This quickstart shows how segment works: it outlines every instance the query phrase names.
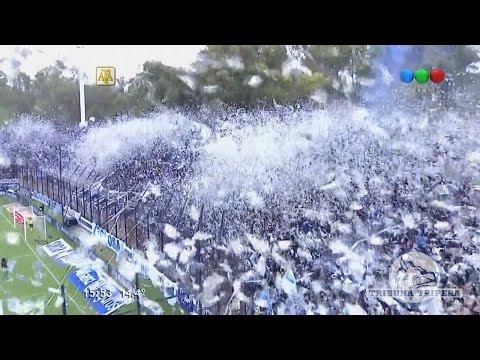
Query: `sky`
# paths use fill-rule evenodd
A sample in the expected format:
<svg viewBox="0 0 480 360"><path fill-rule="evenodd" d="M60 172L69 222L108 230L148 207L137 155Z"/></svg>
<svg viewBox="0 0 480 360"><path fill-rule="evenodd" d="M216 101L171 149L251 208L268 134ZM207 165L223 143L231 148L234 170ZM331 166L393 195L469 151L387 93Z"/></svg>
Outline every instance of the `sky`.
<svg viewBox="0 0 480 360"><path fill-rule="evenodd" d="M187 69L195 60L197 55L204 45L0 45L0 70L6 73L10 80L20 70L32 77L41 69L54 64L57 59L63 61L67 67L79 67L85 74L89 83L93 83L95 79L95 70L97 66L116 66L117 77L131 78L141 71L143 63L149 60L159 61L166 65Z"/></svg>

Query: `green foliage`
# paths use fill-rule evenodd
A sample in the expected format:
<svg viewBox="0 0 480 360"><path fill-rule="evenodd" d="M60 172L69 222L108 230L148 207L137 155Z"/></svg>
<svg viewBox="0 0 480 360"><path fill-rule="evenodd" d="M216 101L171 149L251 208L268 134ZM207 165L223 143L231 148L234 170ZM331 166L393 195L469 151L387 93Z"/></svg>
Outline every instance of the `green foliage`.
<svg viewBox="0 0 480 360"><path fill-rule="evenodd" d="M6 108L0 106L0 125L2 125L8 118L9 114Z"/></svg>
<svg viewBox="0 0 480 360"><path fill-rule="evenodd" d="M78 84L74 79L63 76L62 63L57 63L57 65L48 67L42 70L36 74L32 86L32 92L36 100L33 112L39 114L46 114L50 116L55 120L59 122L68 122L72 123L77 122L80 117L79 97Z"/></svg>
<svg viewBox="0 0 480 360"><path fill-rule="evenodd" d="M179 76L184 75L179 71L174 68L166 66L158 62L148 62L144 64L144 70L139 76L145 81L143 83L147 91L147 97L150 102L155 105L159 105L163 104L168 105L181 105L181 106L193 104L195 95L194 90L189 87Z"/></svg>
<svg viewBox="0 0 480 360"><path fill-rule="evenodd" d="M201 99L205 101L219 101L223 103L236 104L247 106L255 106L259 101L273 106L273 101L280 103L290 103L305 99L311 95L317 90L330 84L327 78L321 71L315 71L310 75L305 73L295 74L285 74L283 70L289 59L286 46L274 45L211 45L202 51L194 67L196 71L195 76ZM258 83L252 83L252 79L259 79ZM216 90L210 92L212 88Z"/></svg>
<svg viewBox="0 0 480 360"><path fill-rule="evenodd" d="M127 99L125 94L120 87L108 87L87 85L85 88L85 94L86 114L87 118L92 116L99 119L116 116L124 112L127 107Z"/></svg>
<svg viewBox="0 0 480 360"><path fill-rule="evenodd" d="M385 47L380 45L297 45L293 46L271 45L208 45L199 55L191 71L180 70L154 61L145 62L141 73L131 80L118 79L116 87L100 87L89 85L85 86L86 118L93 116L99 120L123 114L140 115L153 111L158 106L188 106L202 104L220 105L229 104L250 107L258 105L290 104L308 99L319 90L323 90L332 98L348 98L354 101L360 98L362 88L360 79L374 76L372 70L375 60L383 54ZM5 74L0 72L0 122L18 114L27 113L44 115L62 123L78 124L80 117L78 73L75 69L67 69L59 60L55 65L42 69L32 78L21 72L8 84ZM480 58L471 47L463 45L448 45L444 46L416 46L411 48L410 58L425 68L442 67L450 77L451 85L443 86L445 94L452 89L468 89L472 93L480 94L477 76L465 72L466 66ZM288 71L286 66L293 61L292 57L304 67ZM353 92L347 93L345 85L347 80L353 85ZM452 102L442 101L445 106L452 106ZM72 71L74 75L66 75L68 70ZM467 101L476 101L474 97Z"/></svg>

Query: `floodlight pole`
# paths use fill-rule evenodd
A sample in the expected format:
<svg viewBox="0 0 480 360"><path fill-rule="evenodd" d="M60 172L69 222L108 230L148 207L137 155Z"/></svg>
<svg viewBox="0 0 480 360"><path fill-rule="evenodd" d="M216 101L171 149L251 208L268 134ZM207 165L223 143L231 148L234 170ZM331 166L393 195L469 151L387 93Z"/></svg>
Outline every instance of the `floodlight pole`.
<svg viewBox="0 0 480 360"><path fill-rule="evenodd" d="M87 126L86 120L85 97L85 93L84 74L80 67L78 68L79 72L79 84L80 104L80 127L84 127ZM77 46L77 49L82 49L85 47L83 46Z"/></svg>
<svg viewBox="0 0 480 360"><path fill-rule="evenodd" d="M80 118L81 116L80 122L80 126L82 127L86 126L85 111L85 87L83 77L83 72L82 74L80 69L79 81L80 101Z"/></svg>

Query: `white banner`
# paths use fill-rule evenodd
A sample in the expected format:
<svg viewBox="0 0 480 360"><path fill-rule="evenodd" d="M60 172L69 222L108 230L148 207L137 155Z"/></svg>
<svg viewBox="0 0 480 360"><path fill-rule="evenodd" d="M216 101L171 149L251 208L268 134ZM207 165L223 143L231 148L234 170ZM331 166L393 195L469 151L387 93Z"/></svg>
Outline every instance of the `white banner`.
<svg viewBox="0 0 480 360"><path fill-rule="evenodd" d="M89 221L82 216L78 219L78 225L82 227L83 229L87 231L91 234L93 234L94 231L96 226L95 224Z"/></svg>
<svg viewBox="0 0 480 360"><path fill-rule="evenodd" d="M43 250L47 253L47 255L53 258L60 258L71 253L73 249L65 240L61 239L59 239L43 246Z"/></svg>
<svg viewBox="0 0 480 360"><path fill-rule="evenodd" d="M19 180L14 178L3 178L5 179L0 179L0 185L19 185Z"/></svg>
<svg viewBox="0 0 480 360"><path fill-rule="evenodd" d="M42 194L35 192L34 190L31 195L31 198L42 203L47 206L49 206L50 203L54 201L48 198L48 197Z"/></svg>
<svg viewBox="0 0 480 360"><path fill-rule="evenodd" d="M116 253L118 258L125 256L128 261L136 264L137 262L135 258L137 257L133 250L128 247L123 241L111 234L106 231L105 229L101 228L96 224L92 235L99 237L100 242L105 245Z"/></svg>
<svg viewBox="0 0 480 360"><path fill-rule="evenodd" d="M75 211L69 207L67 207L65 211L65 215L68 216L75 218L78 222L80 220L81 214Z"/></svg>

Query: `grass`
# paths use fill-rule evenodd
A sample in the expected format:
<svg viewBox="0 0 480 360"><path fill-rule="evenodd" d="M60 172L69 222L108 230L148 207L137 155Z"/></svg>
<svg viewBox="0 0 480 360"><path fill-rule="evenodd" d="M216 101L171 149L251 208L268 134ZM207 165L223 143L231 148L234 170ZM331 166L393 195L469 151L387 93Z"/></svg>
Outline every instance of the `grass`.
<svg viewBox="0 0 480 360"><path fill-rule="evenodd" d="M94 249L93 252L96 256L113 266L117 266L116 257L115 252L106 246L101 244L97 244ZM56 213L48 206L37 200L27 197L23 198L30 204L38 208L42 205L44 206L44 213L46 214L61 224L63 222L61 214ZM65 236L59 230L53 227L56 233Z"/></svg>
<svg viewBox="0 0 480 360"><path fill-rule="evenodd" d="M153 286L150 280L139 277L139 288L142 293L150 300L157 302L161 307L163 311L164 315L188 315L178 304L171 306L167 301L163 295L157 288ZM134 298L135 301L129 304L123 306L114 313L116 314L134 315L137 314L137 309L136 298Z"/></svg>
<svg viewBox="0 0 480 360"><path fill-rule="evenodd" d="M157 302L161 307L165 315L185 315L186 313L178 304L171 306L167 301L159 289L153 286L150 280L139 277L139 289L145 291L143 294L150 300ZM108 263L113 267L117 265L115 252L104 245L99 244L94 248L94 253L103 260ZM56 240L62 238L66 241L73 247L76 245L69 239L63 233L47 222L47 232L50 241ZM137 314L137 309L136 300L130 304L125 305L111 314L124 314L133 315ZM0 215L0 254L3 258L5 240L2 241L3 227L10 231L13 229L11 223L4 224L5 218ZM0 203L1 211L8 216L8 214L4 208L4 205L11 203L13 199L0 196ZM60 267L45 254L46 259L53 265L47 265L55 275L54 268ZM28 199L31 205L39 207L41 203L32 199ZM24 262L30 261L30 265L26 264L33 270L34 256ZM44 211L50 215L54 212L44 205ZM55 214L57 221L61 222L61 214ZM68 293L67 283L74 289L72 284L67 279L66 283L67 295ZM86 303L83 294L79 294L85 305ZM64 273L68 268L60 268ZM23 228L18 228L21 233L23 233ZM61 313L61 309L57 309L57 313ZM3 297L0 291L0 300ZM36 229L32 234L36 235ZM70 313L68 308L66 313ZM28 252L28 248L25 244L26 249ZM70 272L74 272L73 268ZM38 233L36 236L40 236Z"/></svg>
<svg viewBox="0 0 480 360"><path fill-rule="evenodd" d="M17 314L22 313L56 315L62 315L62 307L55 304L58 296L49 292L48 288L59 289L61 283L65 283L65 288L67 300L67 315L92 315L96 313L87 302L82 293L77 292L74 286L67 278L68 274L76 270L60 266L41 250L41 244L36 242L44 237L35 229L31 232L27 229L27 239L25 239L23 225L17 224L15 230L5 206L13 201L9 198L0 197L0 256L7 258L9 263L13 264L13 270L5 280L3 271L0 276L0 294L1 306L0 311L4 314ZM47 235L54 240L61 238L73 245L69 240L56 229L47 224ZM13 244L6 239L16 237L18 242ZM9 305L16 299L17 307L12 309ZM39 272L34 269L36 265L40 268ZM39 279L36 274L42 274Z"/></svg>
<svg viewBox="0 0 480 360"><path fill-rule="evenodd" d="M94 249L94 251L93 251L95 255L111 265L111 266L115 267L117 266L116 255L114 251L106 246L105 246L101 244L97 244Z"/></svg>
<svg viewBox="0 0 480 360"><path fill-rule="evenodd" d="M63 222L62 215L54 212L49 207L44 205L44 209L44 213L48 215L52 218L58 222L62 223ZM28 197L26 197L25 200L26 200L32 205L38 208L42 205L43 205L40 201L35 200Z"/></svg>
<svg viewBox="0 0 480 360"><path fill-rule="evenodd" d="M103 260L107 263L109 263L113 266L117 266L116 257L114 251L107 247L99 243L94 250L94 254ZM30 204L38 208L42 205L44 206L44 213L46 214L61 224L63 222L62 215L54 212L50 207L45 205L39 201L26 197L25 196L25 200ZM55 228L56 232L61 234L62 233Z"/></svg>

